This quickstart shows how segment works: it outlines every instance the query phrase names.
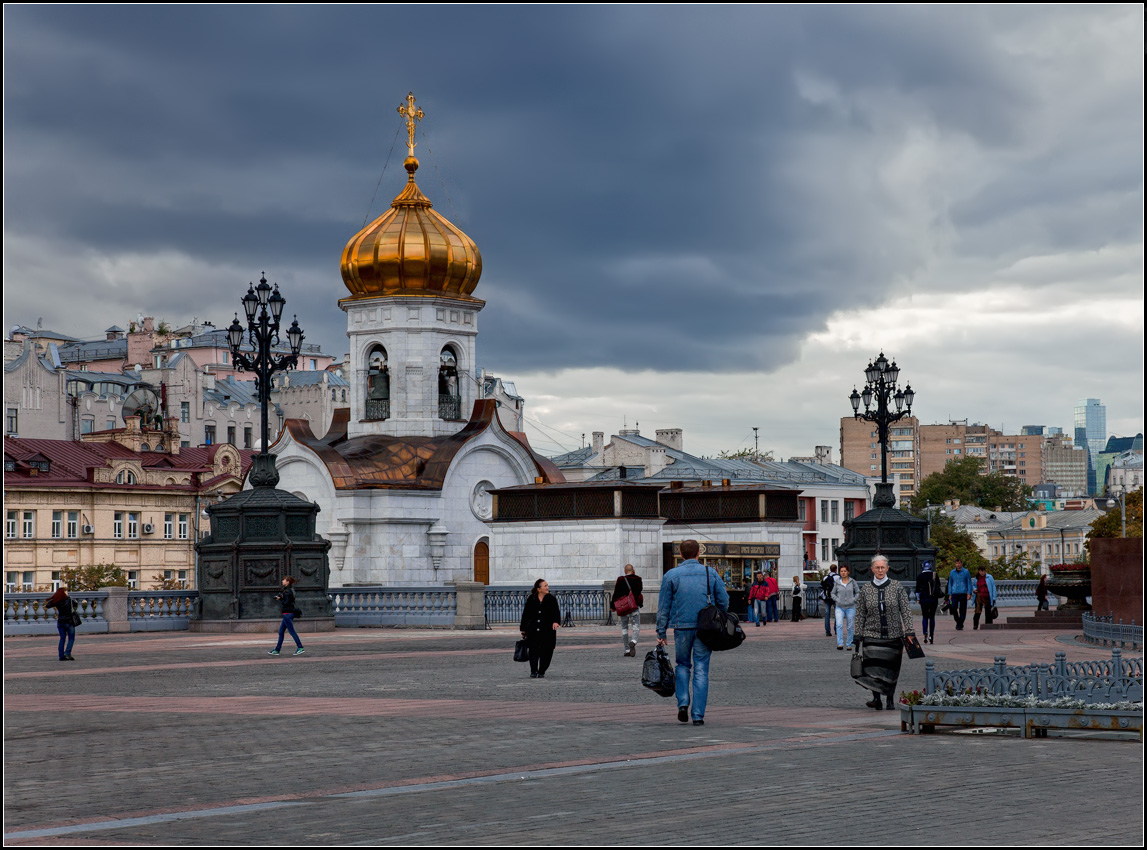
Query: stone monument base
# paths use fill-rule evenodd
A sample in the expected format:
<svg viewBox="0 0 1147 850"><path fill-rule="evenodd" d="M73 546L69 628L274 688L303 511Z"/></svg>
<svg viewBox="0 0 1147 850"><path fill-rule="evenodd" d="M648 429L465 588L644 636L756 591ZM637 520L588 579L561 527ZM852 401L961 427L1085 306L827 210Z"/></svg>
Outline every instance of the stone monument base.
<svg viewBox="0 0 1147 850"><path fill-rule="evenodd" d="M195 633L278 633L282 618L275 619L211 620L190 620L189 631ZM330 617L304 618L293 621L296 633L332 632L336 629L334 616Z"/></svg>

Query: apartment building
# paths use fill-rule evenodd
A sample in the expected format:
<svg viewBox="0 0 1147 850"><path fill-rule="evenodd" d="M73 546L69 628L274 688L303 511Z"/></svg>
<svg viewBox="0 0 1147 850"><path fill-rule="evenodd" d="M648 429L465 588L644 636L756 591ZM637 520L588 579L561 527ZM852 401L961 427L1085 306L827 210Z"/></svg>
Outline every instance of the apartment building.
<svg viewBox="0 0 1147 850"><path fill-rule="evenodd" d="M911 500L922 477L920 461L919 422L915 417L905 417L891 426L889 438L888 469L889 481L895 476L899 484L899 491L903 501ZM865 476L881 476L881 452L876 426L871 422L843 416L840 421L841 445L841 466Z"/></svg>

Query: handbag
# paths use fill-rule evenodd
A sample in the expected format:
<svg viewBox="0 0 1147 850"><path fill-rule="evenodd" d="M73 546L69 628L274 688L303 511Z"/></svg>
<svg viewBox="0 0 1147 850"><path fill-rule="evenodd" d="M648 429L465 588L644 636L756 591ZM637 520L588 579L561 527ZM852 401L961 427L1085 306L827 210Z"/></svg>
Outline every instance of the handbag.
<svg viewBox="0 0 1147 850"><path fill-rule="evenodd" d="M291 612L296 620L300 618L303 614L302 610L295 606L294 605Z"/></svg>
<svg viewBox="0 0 1147 850"><path fill-rule="evenodd" d="M907 654L910 659L916 659L925 657L925 654L916 636L914 635L904 635L903 640Z"/></svg>
<svg viewBox="0 0 1147 850"><path fill-rule="evenodd" d="M736 615L729 611L723 611L712 602L698 613L697 636L711 651L724 651L738 647L745 639L745 634ZM707 598L712 598L708 574L709 568L705 566L707 583Z"/></svg>
<svg viewBox="0 0 1147 850"><path fill-rule="evenodd" d="M627 588L629 591L626 596L619 599L614 602L614 610L620 616L626 616L636 612L639 608L637 601L633 594L626 576L625 580Z"/></svg>
<svg viewBox="0 0 1147 850"><path fill-rule="evenodd" d="M642 667L642 685L652 690L662 697L670 697L675 695L675 671L663 646L659 645L654 649L647 653Z"/></svg>
<svg viewBox="0 0 1147 850"><path fill-rule="evenodd" d="M83 620L77 608L74 605L70 616L70 620L73 627L77 627L83 624Z"/></svg>
<svg viewBox="0 0 1147 850"><path fill-rule="evenodd" d="M521 639L516 641L514 649L514 661L519 662L528 662L529 658L528 641Z"/></svg>
<svg viewBox="0 0 1147 850"><path fill-rule="evenodd" d="M850 663L850 674L853 679L860 679L863 675L863 656L859 644L854 650Z"/></svg>
<svg viewBox="0 0 1147 850"><path fill-rule="evenodd" d="M991 616L993 620L998 619L999 615L997 606L993 604L991 607Z"/></svg>

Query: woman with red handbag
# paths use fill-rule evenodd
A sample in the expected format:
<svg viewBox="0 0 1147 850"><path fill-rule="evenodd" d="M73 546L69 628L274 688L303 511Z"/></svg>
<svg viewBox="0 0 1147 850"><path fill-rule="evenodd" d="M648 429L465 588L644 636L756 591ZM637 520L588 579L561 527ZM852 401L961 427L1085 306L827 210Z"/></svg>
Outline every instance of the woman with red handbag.
<svg viewBox="0 0 1147 850"><path fill-rule="evenodd" d="M623 575L618 577L611 600L611 607L617 614L621 623L623 643L623 656L635 657L640 625L640 610L643 604L642 587L642 579L636 575L633 564L626 564Z"/></svg>

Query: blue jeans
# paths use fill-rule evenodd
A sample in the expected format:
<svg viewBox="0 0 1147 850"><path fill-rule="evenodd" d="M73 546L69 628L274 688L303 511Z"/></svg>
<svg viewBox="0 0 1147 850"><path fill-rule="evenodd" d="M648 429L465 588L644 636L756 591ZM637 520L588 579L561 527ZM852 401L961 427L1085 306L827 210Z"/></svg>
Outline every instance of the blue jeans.
<svg viewBox="0 0 1147 850"><path fill-rule="evenodd" d="M709 666L711 651L702 641L697 640L697 629L674 629L676 667L675 692L678 707L690 706L689 682L692 669L692 702L691 715L694 720L704 719L709 681Z"/></svg>
<svg viewBox="0 0 1147 850"><path fill-rule="evenodd" d="M832 625L834 604L830 602L825 604L824 624L826 632L826 636L831 636Z"/></svg>
<svg viewBox="0 0 1147 850"><path fill-rule="evenodd" d="M283 613L278 635L278 642L276 646L276 650L281 650L284 638L285 632L289 631L298 648L302 648L302 644L293 626L294 613Z"/></svg>
<svg viewBox="0 0 1147 850"><path fill-rule="evenodd" d="M777 622L779 619L777 604L777 597L774 596L766 600L767 621L773 622Z"/></svg>
<svg viewBox="0 0 1147 850"><path fill-rule="evenodd" d="M835 606L835 611L836 633L838 646L852 645L854 636L855 607L847 608L843 608L839 606Z"/></svg>
<svg viewBox="0 0 1147 850"><path fill-rule="evenodd" d="M761 599L757 599L752 601L750 609L753 615L753 621L758 623L763 622L767 622L767 607L766 600Z"/></svg>
<svg viewBox="0 0 1147 850"><path fill-rule="evenodd" d="M74 625L57 620L57 628L60 636L59 643L59 656L62 660L66 655L70 655L75 639L76 634Z"/></svg>

